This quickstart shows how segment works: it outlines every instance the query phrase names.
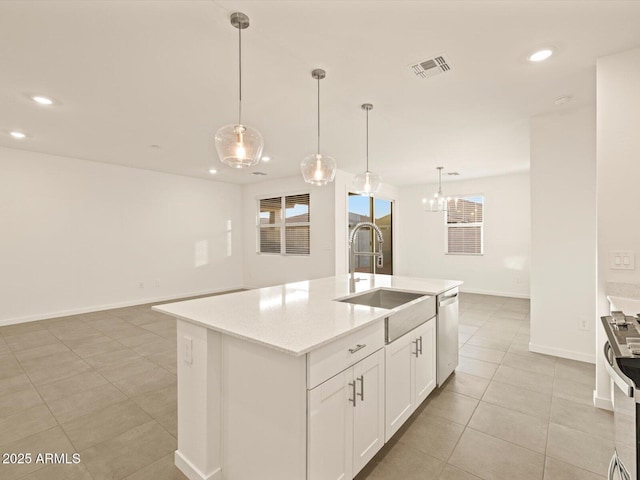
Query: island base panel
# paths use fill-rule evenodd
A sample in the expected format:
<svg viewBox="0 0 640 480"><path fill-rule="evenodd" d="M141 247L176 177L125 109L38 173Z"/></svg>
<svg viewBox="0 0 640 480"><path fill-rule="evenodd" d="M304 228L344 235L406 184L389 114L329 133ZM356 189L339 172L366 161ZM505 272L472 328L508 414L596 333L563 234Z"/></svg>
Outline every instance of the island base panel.
<svg viewBox="0 0 640 480"><path fill-rule="evenodd" d="M306 395L307 376L306 356L297 357L223 334L189 322L178 320L178 449L175 455L175 465L191 480L248 480L258 478L262 480L304 479L306 475Z"/></svg>

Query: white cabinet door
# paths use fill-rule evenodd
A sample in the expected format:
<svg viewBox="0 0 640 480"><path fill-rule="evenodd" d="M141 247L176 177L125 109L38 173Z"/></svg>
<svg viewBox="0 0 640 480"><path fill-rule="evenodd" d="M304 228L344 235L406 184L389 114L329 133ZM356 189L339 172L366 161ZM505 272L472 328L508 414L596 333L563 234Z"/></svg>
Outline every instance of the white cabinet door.
<svg viewBox="0 0 640 480"><path fill-rule="evenodd" d="M353 414L354 409L353 404L353 368L350 368L331 378L308 392L308 469L308 480L351 480L353 476Z"/></svg>
<svg viewBox="0 0 640 480"><path fill-rule="evenodd" d="M385 387L384 350L380 349L375 353L362 360L352 368L356 386L356 405L353 409L353 472L354 476L368 463L384 444L385 427L384 422L384 403Z"/></svg>
<svg viewBox="0 0 640 480"><path fill-rule="evenodd" d="M413 389L413 358L415 358L417 345L413 334L409 333L393 342L385 347L385 367L386 371L385 380L386 399L385 412L385 441L388 441L391 437L409 417L414 410L413 400L414 396Z"/></svg>
<svg viewBox="0 0 640 480"><path fill-rule="evenodd" d="M435 327L436 323L435 318L415 329L412 334L417 340L418 352L418 356L414 358L415 369L414 367L415 395L414 410L423 402L436 386L436 346L435 342L436 336Z"/></svg>
<svg viewBox="0 0 640 480"><path fill-rule="evenodd" d="M436 385L436 344L435 317L385 347L385 366L386 370L385 385L385 398L386 402L385 411L385 441L389 440L433 390Z"/></svg>

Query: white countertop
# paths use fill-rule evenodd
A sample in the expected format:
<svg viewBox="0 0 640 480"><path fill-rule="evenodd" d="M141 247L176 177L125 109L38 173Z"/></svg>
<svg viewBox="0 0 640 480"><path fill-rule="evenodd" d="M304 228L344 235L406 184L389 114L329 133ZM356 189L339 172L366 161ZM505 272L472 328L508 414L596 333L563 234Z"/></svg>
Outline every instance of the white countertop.
<svg viewBox="0 0 640 480"><path fill-rule="evenodd" d="M393 310L343 303L333 300L352 295L349 291L349 274L313 280L298 282L229 294L154 306L153 310L212 329L219 332L260 344L297 356L302 355L389 315ZM461 281L382 275L360 274L355 277L362 279L356 283L356 294L382 287L435 295L460 285Z"/></svg>

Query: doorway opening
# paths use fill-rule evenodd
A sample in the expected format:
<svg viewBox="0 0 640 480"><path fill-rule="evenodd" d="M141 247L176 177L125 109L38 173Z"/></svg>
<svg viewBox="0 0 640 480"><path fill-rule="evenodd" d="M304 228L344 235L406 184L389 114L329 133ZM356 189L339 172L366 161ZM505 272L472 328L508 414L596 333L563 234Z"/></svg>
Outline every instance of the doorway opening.
<svg viewBox="0 0 640 480"><path fill-rule="evenodd" d="M357 223L364 222L372 222L381 229L383 236L383 267L376 267L373 257L358 256L355 259L355 271L363 273L393 274L393 200L357 195L359 194L349 193L348 204L348 227L350 232ZM374 233L370 228L358 233L356 247L358 251L372 251L374 239Z"/></svg>

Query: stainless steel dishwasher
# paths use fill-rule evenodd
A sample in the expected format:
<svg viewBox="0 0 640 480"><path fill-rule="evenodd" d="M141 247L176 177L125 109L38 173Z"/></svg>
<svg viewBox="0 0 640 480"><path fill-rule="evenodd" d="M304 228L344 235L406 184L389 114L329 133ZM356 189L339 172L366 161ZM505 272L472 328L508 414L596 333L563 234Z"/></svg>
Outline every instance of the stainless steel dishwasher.
<svg viewBox="0 0 640 480"><path fill-rule="evenodd" d="M458 320L459 310L458 299L459 289L456 287L445 292L437 296L437 385L441 386L455 369L458 365Z"/></svg>

